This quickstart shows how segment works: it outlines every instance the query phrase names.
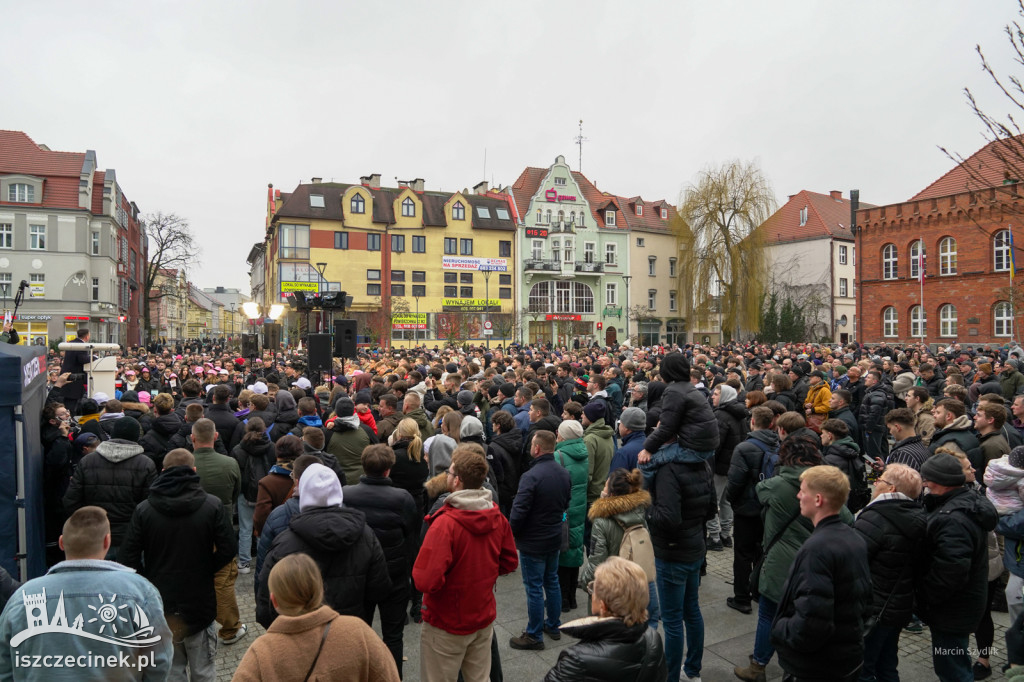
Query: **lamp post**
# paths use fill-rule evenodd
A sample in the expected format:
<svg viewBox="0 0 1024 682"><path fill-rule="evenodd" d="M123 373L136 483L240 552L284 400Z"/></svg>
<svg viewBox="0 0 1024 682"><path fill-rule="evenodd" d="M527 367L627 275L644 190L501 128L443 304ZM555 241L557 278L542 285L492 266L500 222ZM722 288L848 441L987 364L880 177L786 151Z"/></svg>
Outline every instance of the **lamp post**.
<svg viewBox="0 0 1024 682"><path fill-rule="evenodd" d="M484 274L485 278L485 332L486 330L486 324L489 320L490 305L489 304L489 280L492 271L491 266L487 265L479 268ZM488 350L490 347L489 343L490 339L490 334L485 334L486 338L486 346Z"/></svg>
<svg viewBox="0 0 1024 682"><path fill-rule="evenodd" d="M722 302L723 290L725 283L722 279L717 279L718 289L718 302L719 324L719 334L720 344L724 346L724 335Z"/></svg>
<svg viewBox="0 0 1024 682"><path fill-rule="evenodd" d="M231 319L230 322L230 337L233 342L235 312L237 303L231 303L230 306Z"/></svg>
<svg viewBox="0 0 1024 682"><path fill-rule="evenodd" d="M625 295L626 307L625 311L626 323L626 341L630 342L629 317L629 283L633 276L624 274L622 277L625 283L626 290Z"/></svg>
<svg viewBox="0 0 1024 682"><path fill-rule="evenodd" d="M418 347L419 335L418 336L419 326L419 302L420 296L415 294L413 296L415 300L416 304L416 313L414 327L413 332L414 330L415 347ZM415 286L413 286L413 291L415 291Z"/></svg>
<svg viewBox="0 0 1024 682"><path fill-rule="evenodd" d="M327 262L317 262L316 265L320 278L318 282L318 292L322 297L323 291L323 284L325 281L325 271L327 266ZM324 312L321 302L319 321L319 327L318 331L322 333L324 325L324 317L323 319Z"/></svg>

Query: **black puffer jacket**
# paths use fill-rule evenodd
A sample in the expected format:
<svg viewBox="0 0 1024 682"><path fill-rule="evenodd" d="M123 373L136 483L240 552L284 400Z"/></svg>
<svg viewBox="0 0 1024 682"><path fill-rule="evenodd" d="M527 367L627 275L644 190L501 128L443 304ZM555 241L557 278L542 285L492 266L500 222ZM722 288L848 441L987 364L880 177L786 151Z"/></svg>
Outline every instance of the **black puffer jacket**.
<svg viewBox="0 0 1024 682"><path fill-rule="evenodd" d="M177 433L170 437L168 452L171 449L184 448L194 453L194 447L190 437L192 429L193 423L183 421ZM219 438L214 440L214 450L221 454L228 455L229 453L226 447L226 443Z"/></svg>
<svg viewBox="0 0 1024 682"><path fill-rule="evenodd" d="M532 459L530 468L523 472L513 504L509 519L517 546L523 553L541 555L559 551L561 540L562 519L569 507L571 495L571 480L569 472L555 461L553 452Z"/></svg>
<svg viewBox="0 0 1024 682"><path fill-rule="evenodd" d="M658 633L644 624L626 625L620 618L590 616L569 622L562 626L561 631L582 641L561 650L556 665L545 675L544 682L660 682L666 679L667 671L662 642Z"/></svg>
<svg viewBox="0 0 1024 682"><path fill-rule="evenodd" d="M731 503L735 516L759 517L761 513L761 505L757 498L755 490L757 484L761 479L761 469L765 454L763 449L751 441L755 440L762 443L777 454L780 444L778 433L768 429L759 429L749 433L746 440L736 446L731 460L725 494L727 500Z"/></svg>
<svg viewBox="0 0 1024 682"><path fill-rule="evenodd" d="M198 404L205 407L204 399L201 397L191 397L185 398L177 405L175 411L183 423L185 419L187 406L191 404Z"/></svg>
<svg viewBox="0 0 1024 682"><path fill-rule="evenodd" d="M268 474L276 459L276 451L274 446L264 434L257 434L257 437L248 440L244 439L232 450L231 454L238 463L241 479L241 492L248 502L255 503L257 499L259 481Z"/></svg>
<svg viewBox="0 0 1024 682"><path fill-rule="evenodd" d="M135 569L157 587L163 600L165 616L173 633L178 636L191 635L206 628L216 618L217 602L213 575L237 555L237 537L231 525L231 519L218 498L204 492L199 477L190 467L176 466L161 473L151 486L148 498L139 504L132 516L125 540L120 549L118 559L123 564Z"/></svg>
<svg viewBox="0 0 1024 682"><path fill-rule="evenodd" d="M345 486L343 490L344 506L364 512L367 525L372 529L381 546L388 565L388 571L392 584L396 587L404 583L410 574L413 560L419 543L422 514L409 492L393 486L390 479L363 475L357 485Z"/></svg>
<svg viewBox="0 0 1024 682"><path fill-rule="evenodd" d="M974 632L985 609L988 579L987 534L996 527L998 517L994 506L982 494L966 488L959 488L944 495L927 495L924 500L927 513L927 525L925 545L919 556L922 563L918 578L915 610L924 622L939 630L962 635Z"/></svg>
<svg viewBox="0 0 1024 682"><path fill-rule="evenodd" d="M714 409L714 415L717 422L719 435L719 444L716 450L714 469L716 475L725 476L729 473L730 464L735 448L746 439L749 428L749 414L744 405L736 399Z"/></svg>
<svg viewBox="0 0 1024 682"><path fill-rule="evenodd" d="M238 428L241 423L239 419L235 417L233 412L227 403L221 404L214 403L206 407L206 417L214 422L217 431L227 450L231 451L237 445L244 432Z"/></svg>
<svg viewBox="0 0 1024 682"><path fill-rule="evenodd" d="M138 443L120 439L113 439L100 443L96 450L83 458L74 472L67 492L64 497L65 511L70 514L82 507L94 505L105 509L110 522L113 546L118 547L124 538L129 521L136 506L146 498L157 473L155 465L151 459L142 455L143 449Z"/></svg>
<svg viewBox="0 0 1024 682"><path fill-rule="evenodd" d="M662 399L667 386L666 384L660 381L652 381L648 383L647 404L647 415L645 435L649 435L655 428L660 418L662 410Z"/></svg>
<svg viewBox="0 0 1024 682"><path fill-rule="evenodd" d="M503 513L507 516L511 508L512 501L517 491L521 472L519 464L519 454L522 447L523 435L520 429L514 428L508 432L495 435L488 447L488 455L496 461L495 469L501 471L501 475L498 481L499 505Z"/></svg>
<svg viewBox="0 0 1024 682"><path fill-rule="evenodd" d="M864 659L863 622L870 613L872 584L864 539L841 520L838 514L820 520L810 537L797 552L782 594L772 628L771 642L776 647L783 670L798 678L817 679L839 679L856 670Z"/></svg>
<svg viewBox="0 0 1024 682"><path fill-rule="evenodd" d="M174 411L169 414L157 416L154 421L151 428L140 438L139 445L143 447L145 454L153 460L158 471L162 469L163 457L172 449L171 440L181 430L183 422Z"/></svg>
<svg viewBox="0 0 1024 682"><path fill-rule="evenodd" d="M797 411L797 397L791 389L771 394L769 397L783 405L787 411Z"/></svg>
<svg viewBox="0 0 1024 682"><path fill-rule="evenodd" d="M269 427L269 436L271 441L275 442L294 429L298 421L298 414L296 408L281 411L275 418L273 425Z"/></svg>
<svg viewBox="0 0 1024 682"><path fill-rule="evenodd" d="M882 624L903 628L911 619L913 608L915 577L913 567L922 546L927 522L924 510L917 500L904 499L879 499L865 507L856 519L854 527L863 537L867 545L873 595L873 614L878 614L888 599L888 605L878 621Z"/></svg>
<svg viewBox="0 0 1024 682"><path fill-rule="evenodd" d="M386 559L379 542L360 511L341 507L313 507L302 511L290 521L289 528L276 537L260 572L257 594L256 614L258 622L267 629L278 615L269 600L269 575L274 565L284 557L299 552L306 553L317 562L324 582L324 603L333 608L340 614L360 617L369 623L370 612L367 607L373 604L377 595L389 594L391 587Z"/></svg>
<svg viewBox="0 0 1024 682"><path fill-rule="evenodd" d="M519 469L524 472L530 465L530 455L529 451L533 436L538 430L547 430L556 434L562 419L554 414L550 414L531 424L527 433L524 437L521 445Z"/></svg>
<svg viewBox="0 0 1024 682"><path fill-rule="evenodd" d="M647 509L646 516L656 558L668 561L688 563L701 560L705 556L704 522L717 514L711 461L692 463L668 463L658 468L650 488L653 504Z"/></svg>
<svg viewBox="0 0 1024 682"><path fill-rule="evenodd" d="M871 433L879 431L885 431L884 416L895 407L894 396L891 386L879 383L867 389L864 395L860 406L858 418L863 433Z"/></svg>
<svg viewBox="0 0 1024 682"><path fill-rule="evenodd" d="M719 442L717 423L711 407L705 398L689 381L689 365L681 353L671 353L662 360L661 375L670 382L661 399L660 425L645 439L644 448L652 454L674 438L682 448L689 448L700 452L715 451Z"/></svg>
<svg viewBox="0 0 1024 682"><path fill-rule="evenodd" d="M392 447L397 460L391 470L390 478L395 486L410 492L419 510L426 512L426 494L423 486L427 479L429 472L428 463L422 453L419 462L412 458L408 451L408 447L411 441L407 439L396 442Z"/></svg>
<svg viewBox="0 0 1024 682"><path fill-rule="evenodd" d="M856 487L867 479L864 461L860 458L860 448L849 435L826 446L822 450L822 454L825 464L837 467L850 479L851 487Z"/></svg>

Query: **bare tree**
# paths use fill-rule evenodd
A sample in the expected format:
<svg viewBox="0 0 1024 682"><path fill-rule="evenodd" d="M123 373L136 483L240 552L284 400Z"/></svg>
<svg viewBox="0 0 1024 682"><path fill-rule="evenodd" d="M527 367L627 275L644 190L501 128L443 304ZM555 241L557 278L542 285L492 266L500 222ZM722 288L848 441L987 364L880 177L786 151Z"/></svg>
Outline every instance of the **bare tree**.
<svg viewBox="0 0 1024 682"><path fill-rule="evenodd" d="M175 214L156 213L143 216L143 223L148 242L149 261L147 267L143 289L144 328L148 337L152 333L150 303L172 293L162 289L154 291L157 278L163 270L183 270L188 266L197 265L200 261L197 247L188 220Z"/></svg>
<svg viewBox="0 0 1024 682"><path fill-rule="evenodd" d="M723 287L723 315L734 336L741 329L756 329L759 318L759 305L767 264L763 241L757 229L776 209L775 196L770 184L756 164L736 160L715 168L707 168L683 193L679 214L673 226L679 245L680 267L679 290L688 325L695 329L708 321L709 314L716 309L711 302Z"/></svg>

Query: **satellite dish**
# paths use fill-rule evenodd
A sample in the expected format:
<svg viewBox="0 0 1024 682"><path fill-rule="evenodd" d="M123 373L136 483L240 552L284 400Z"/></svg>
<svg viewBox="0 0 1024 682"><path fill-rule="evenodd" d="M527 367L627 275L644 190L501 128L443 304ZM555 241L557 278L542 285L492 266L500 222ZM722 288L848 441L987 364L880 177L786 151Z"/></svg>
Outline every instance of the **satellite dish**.
<svg viewBox="0 0 1024 682"><path fill-rule="evenodd" d="M843 327L847 326L848 320L847 315L843 315L839 320L839 325Z"/></svg>

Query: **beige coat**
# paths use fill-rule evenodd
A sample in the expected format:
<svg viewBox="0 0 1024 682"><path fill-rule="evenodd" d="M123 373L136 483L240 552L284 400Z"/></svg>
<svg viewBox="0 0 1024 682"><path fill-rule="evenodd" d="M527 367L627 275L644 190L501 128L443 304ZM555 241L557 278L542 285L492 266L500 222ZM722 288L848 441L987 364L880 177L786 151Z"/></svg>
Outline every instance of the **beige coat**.
<svg viewBox="0 0 1024 682"><path fill-rule="evenodd" d="M934 403L932 398L928 398L926 402L921 405L915 415L915 431L917 435L921 437L923 443L927 446L936 430L934 419L931 413Z"/></svg>
<svg viewBox="0 0 1024 682"><path fill-rule="evenodd" d="M374 631L359 618L340 615L327 605L314 611L298 617L279 615L265 634L255 640L245 654L233 677L234 681L257 681L302 682L318 650L326 623L331 621L331 628L309 680L344 680L354 682L400 682L396 666L389 651Z"/></svg>

